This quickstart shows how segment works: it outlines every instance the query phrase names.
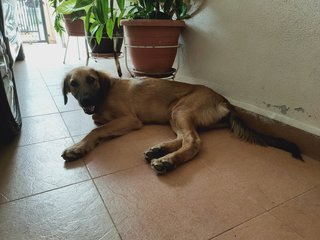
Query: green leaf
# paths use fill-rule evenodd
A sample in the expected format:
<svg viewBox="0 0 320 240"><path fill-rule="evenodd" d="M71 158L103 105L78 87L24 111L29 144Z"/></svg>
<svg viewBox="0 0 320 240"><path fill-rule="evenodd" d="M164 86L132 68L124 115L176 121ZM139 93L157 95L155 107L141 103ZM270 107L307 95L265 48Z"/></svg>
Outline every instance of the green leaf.
<svg viewBox="0 0 320 240"><path fill-rule="evenodd" d="M170 12L171 6L172 8L173 0L166 0L163 7L164 12L166 13Z"/></svg>
<svg viewBox="0 0 320 240"><path fill-rule="evenodd" d="M98 25L98 28L95 34L96 38L98 44L100 44L102 38L103 28L104 30L104 25Z"/></svg>
<svg viewBox="0 0 320 240"><path fill-rule="evenodd" d="M85 6L91 5L93 4L93 0L76 0L75 8L77 9L87 7ZM67 0L69 1L71 0Z"/></svg>
<svg viewBox="0 0 320 240"><path fill-rule="evenodd" d="M109 10L108 1L101 0L103 1L101 1L101 5L104 21L104 23L107 23L108 18L109 14Z"/></svg>
<svg viewBox="0 0 320 240"><path fill-rule="evenodd" d="M56 17L54 21L54 27L56 31L60 36L61 37L63 32L65 32L65 30L63 26L61 24L62 18L60 14L58 15L56 15Z"/></svg>
<svg viewBox="0 0 320 240"><path fill-rule="evenodd" d="M107 24L107 33L108 37L112 39L113 35L114 25L115 27L115 21L112 19L108 19Z"/></svg>
<svg viewBox="0 0 320 240"><path fill-rule="evenodd" d="M90 31L91 35L94 35L98 29L99 27L99 23L97 22L93 22L90 26Z"/></svg>
<svg viewBox="0 0 320 240"><path fill-rule="evenodd" d="M68 0L70 1L65 1L60 4L56 9L57 12L63 14L71 14L74 10L74 8L76 4L76 0Z"/></svg>
<svg viewBox="0 0 320 240"><path fill-rule="evenodd" d="M86 31L89 31L89 24L91 16L92 10L92 8L89 8L85 17L85 21L84 22Z"/></svg>
<svg viewBox="0 0 320 240"><path fill-rule="evenodd" d="M117 4L121 12L123 12L125 9L125 0L117 0Z"/></svg>
<svg viewBox="0 0 320 240"><path fill-rule="evenodd" d="M96 5L97 3L96 8L97 18L99 19L100 23L105 23L104 12L103 5L105 2L105 0L96 0Z"/></svg>

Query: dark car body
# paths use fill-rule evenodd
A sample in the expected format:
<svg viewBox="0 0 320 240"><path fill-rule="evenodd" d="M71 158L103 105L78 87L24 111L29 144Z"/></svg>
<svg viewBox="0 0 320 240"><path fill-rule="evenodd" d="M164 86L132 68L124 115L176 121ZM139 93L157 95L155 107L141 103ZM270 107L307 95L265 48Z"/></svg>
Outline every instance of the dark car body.
<svg viewBox="0 0 320 240"><path fill-rule="evenodd" d="M19 32L17 17L17 1L15 0L2 0L2 12L3 16L2 17L4 21L4 30L5 36L8 40L10 49L10 53L13 61L17 59L20 49L22 45L22 41Z"/></svg>
<svg viewBox="0 0 320 240"><path fill-rule="evenodd" d="M0 143L7 142L20 132L20 129L22 124L20 111L13 69L14 62L18 59L24 59L21 39L19 35L17 17L17 0L2 0L0 6Z"/></svg>

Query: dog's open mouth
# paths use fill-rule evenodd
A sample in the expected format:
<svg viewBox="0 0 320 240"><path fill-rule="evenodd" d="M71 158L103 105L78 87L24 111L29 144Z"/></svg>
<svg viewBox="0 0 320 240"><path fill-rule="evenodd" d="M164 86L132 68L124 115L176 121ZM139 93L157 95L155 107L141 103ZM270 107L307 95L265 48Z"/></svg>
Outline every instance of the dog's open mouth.
<svg viewBox="0 0 320 240"><path fill-rule="evenodd" d="M90 115L94 113L95 109L95 106L85 106L87 107L82 107L84 111L86 114L90 114Z"/></svg>

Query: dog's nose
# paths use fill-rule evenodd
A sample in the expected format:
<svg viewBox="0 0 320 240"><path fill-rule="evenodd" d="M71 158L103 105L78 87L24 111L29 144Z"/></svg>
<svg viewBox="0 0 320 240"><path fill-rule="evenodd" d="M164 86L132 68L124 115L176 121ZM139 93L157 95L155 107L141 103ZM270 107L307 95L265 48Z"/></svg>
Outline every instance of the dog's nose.
<svg viewBox="0 0 320 240"><path fill-rule="evenodd" d="M91 97L87 95L85 97L84 95L81 99L81 105L84 106L88 106L93 105L93 101Z"/></svg>

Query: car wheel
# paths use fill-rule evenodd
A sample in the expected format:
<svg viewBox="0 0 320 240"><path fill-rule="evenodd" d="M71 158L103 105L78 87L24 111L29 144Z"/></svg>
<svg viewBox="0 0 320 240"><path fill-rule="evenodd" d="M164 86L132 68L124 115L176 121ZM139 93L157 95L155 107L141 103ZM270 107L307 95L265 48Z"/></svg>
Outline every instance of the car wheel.
<svg viewBox="0 0 320 240"><path fill-rule="evenodd" d="M10 73L3 77L0 74L0 133L0 143L8 142L9 141L20 132L20 130L22 123L21 116L17 94L13 75L10 70L9 72Z"/></svg>

